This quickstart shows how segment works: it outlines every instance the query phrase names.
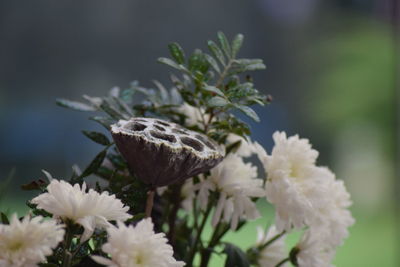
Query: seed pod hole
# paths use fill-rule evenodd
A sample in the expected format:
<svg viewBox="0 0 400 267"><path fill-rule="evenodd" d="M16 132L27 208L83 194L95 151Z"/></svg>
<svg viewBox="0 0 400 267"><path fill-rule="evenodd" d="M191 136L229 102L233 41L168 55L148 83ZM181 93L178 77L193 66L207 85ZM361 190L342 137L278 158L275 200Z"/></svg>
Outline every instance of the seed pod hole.
<svg viewBox="0 0 400 267"><path fill-rule="evenodd" d="M133 131L142 131L147 128L147 126L140 123L134 122L135 123L130 123L126 125L126 128Z"/></svg>
<svg viewBox="0 0 400 267"><path fill-rule="evenodd" d="M182 143L193 148L194 149L200 152L204 150L204 147L202 143L192 138L186 137L181 137L181 139Z"/></svg>
<svg viewBox="0 0 400 267"><path fill-rule="evenodd" d="M186 135L188 134L184 131L176 128L173 128L172 131L173 133L177 133L182 135Z"/></svg>
<svg viewBox="0 0 400 267"><path fill-rule="evenodd" d="M155 128L161 131L165 131L165 128L162 127L157 125L154 125Z"/></svg>
<svg viewBox="0 0 400 267"><path fill-rule="evenodd" d="M195 137L200 140L208 147L211 149L215 149L215 147L212 143L202 136L200 135L196 135Z"/></svg>
<svg viewBox="0 0 400 267"><path fill-rule="evenodd" d="M176 141L176 140L175 136L159 132L155 131L150 131L150 135L158 139L160 139L173 143L177 142Z"/></svg>
<svg viewBox="0 0 400 267"><path fill-rule="evenodd" d="M157 120L156 123L160 124L164 126L168 126L166 127L171 126L166 122L165 122Z"/></svg>

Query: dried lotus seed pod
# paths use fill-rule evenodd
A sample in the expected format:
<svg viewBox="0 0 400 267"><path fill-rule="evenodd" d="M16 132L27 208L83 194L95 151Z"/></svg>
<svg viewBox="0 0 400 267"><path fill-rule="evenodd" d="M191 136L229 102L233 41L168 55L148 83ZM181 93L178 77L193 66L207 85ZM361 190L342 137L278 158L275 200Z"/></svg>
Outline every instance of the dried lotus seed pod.
<svg viewBox="0 0 400 267"><path fill-rule="evenodd" d="M207 171L217 165L223 158L220 148L206 136L197 132L191 131L177 124L158 119L137 117L129 120L121 120L112 126L111 130L113 138L120 152L127 162L132 171L144 182L154 187L158 187L181 181L196 175Z"/></svg>

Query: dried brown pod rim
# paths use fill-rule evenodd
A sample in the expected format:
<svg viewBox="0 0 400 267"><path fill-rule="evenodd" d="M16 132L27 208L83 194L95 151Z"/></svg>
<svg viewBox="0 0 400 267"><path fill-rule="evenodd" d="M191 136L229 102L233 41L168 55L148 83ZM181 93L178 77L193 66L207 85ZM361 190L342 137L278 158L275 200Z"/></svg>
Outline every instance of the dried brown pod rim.
<svg viewBox="0 0 400 267"><path fill-rule="evenodd" d="M154 187L164 186L172 183L181 181L207 171L217 165L223 158L223 154L219 146L205 135L194 131L189 130L177 124L159 119L151 118L138 117L127 120L121 120L117 123L111 126L112 135L119 150L133 172L144 182Z"/></svg>

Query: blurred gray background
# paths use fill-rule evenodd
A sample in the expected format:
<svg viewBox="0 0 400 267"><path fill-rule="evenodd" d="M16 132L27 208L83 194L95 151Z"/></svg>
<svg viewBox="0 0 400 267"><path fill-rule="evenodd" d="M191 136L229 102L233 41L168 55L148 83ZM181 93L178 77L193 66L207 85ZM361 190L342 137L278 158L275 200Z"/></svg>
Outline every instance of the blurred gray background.
<svg viewBox="0 0 400 267"><path fill-rule="evenodd" d="M393 0L284 0L156 1L110 0L82 1L0 1L0 181L5 179L13 167L17 173L0 201L0 210L25 212L24 203L33 195L19 190L19 185L43 176L40 170L45 168L57 178L69 177L73 163L83 167L102 149L82 135L81 130L104 130L88 119L90 114L67 110L54 105L57 97L79 100L83 94L94 96L104 95L113 86L128 87L131 81L138 80L145 86L152 86L151 79L157 79L168 85L168 68L155 62L158 56L168 56L167 43L177 41L188 53L197 48L206 49L206 40L215 39L217 31L222 30L231 39L237 32L245 35L244 45L239 56L263 59L268 69L252 74L258 89L275 97L273 103L266 108L256 108L262 119L262 124L252 123L253 138L266 146L270 151L272 144L271 134L276 130L285 130L289 133L309 138L320 154L319 165L328 165L345 181L355 203L353 210L358 222L352 230L352 236L338 254L336 266L396 266L396 234L394 216L394 178L395 116L394 69L395 59L391 15Z"/></svg>

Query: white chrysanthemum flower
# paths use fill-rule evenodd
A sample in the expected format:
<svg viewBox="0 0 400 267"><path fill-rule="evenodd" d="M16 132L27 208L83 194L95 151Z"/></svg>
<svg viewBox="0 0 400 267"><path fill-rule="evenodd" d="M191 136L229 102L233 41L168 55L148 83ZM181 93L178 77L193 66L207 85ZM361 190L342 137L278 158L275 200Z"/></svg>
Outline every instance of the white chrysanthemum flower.
<svg viewBox="0 0 400 267"><path fill-rule="evenodd" d="M308 229L303 235L300 241L296 247L298 251L296 255L296 260L299 267L333 267L332 262L335 255L335 250L327 248L323 242L321 242L317 232L313 232Z"/></svg>
<svg viewBox="0 0 400 267"><path fill-rule="evenodd" d="M46 211L63 220L70 220L84 227L84 232L81 238L81 242L87 240L92 234L95 228L104 228L111 225L108 221L115 221L119 220L124 221L132 217L128 212L129 207L123 205L123 203L113 195L109 195L108 191L100 194L92 189L87 192L85 183L81 186L78 184L72 185L66 182L53 179L47 187L48 192L40 195L33 199L31 202L37 205L38 208Z"/></svg>
<svg viewBox="0 0 400 267"><path fill-rule="evenodd" d="M101 264L114 267L180 267L186 265L181 261L176 261L173 257L173 248L168 244L164 233L155 233L153 229L153 224L149 218L141 221L134 227L132 225L126 226L122 222L118 222L118 227L110 227L107 229L108 237L108 242L102 246L102 250L111 256L111 260L100 256L91 256L95 261Z"/></svg>
<svg viewBox="0 0 400 267"><path fill-rule="evenodd" d="M192 186L191 190L198 191L197 197L200 202L200 206L204 209L207 207L210 191L218 191L220 195L212 220L212 225L216 226L220 219L231 224L231 229L236 229L240 218L255 219L260 216L255 204L251 199L253 197L261 197L265 196L265 192L262 186L262 180L257 178L257 168L250 163L245 163L242 158L234 154L230 154L218 165L210 170L210 176L206 178L201 177L200 182Z"/></svg>
<svg viewBox="0 0 400 267"><path fill-rule="evenodd" d="M197 126L202 127L204 122L208 122L209 118L209 114L205 114L204 110L198 108L188 104L189 103L184 102L178 109L178 111L187 116L185 122L186 125L191 126Z"/></svg>
<svg viewBox="0 0 400 267"><path fill-rule="evenodd" d="M287 253L285 245L285 235L282 235L266 247L260 251L258 262L258 266L263 267L274 267L280 262L287 257ZM278 232L275 225L272 225L268 230L266 234L264 233L263 228L259 227L257 229L258 236L256 245L261 246L274 238L282 232ZM285 262L281 267L286 267L289 265Z"/></svg>
<svg viewBox="0 0 400 267"><path fill-rule="evenodd" d="M279 230L289 230L293 227L300 228L308 224L316 214L316 207L313 205L323 205L322 201L324 198L324 192L317 183L319 174L318 169L314 164L319 153L312 149L307 139L299 139L298 135L287 138L285 132L275 132L273 136L275 145L270 156L266 157L264 166L268 175L266 185L266 192L268 201L272 203L276 209L276 224Z"/></svg>
<svg viewBox="0 0 400 267"><path fill-rule="evenodd" d="M328 168L319 168L319 172L321 173L320 177L324 177L324 179L320 179L319 186L324 189L325 195L325 201L323 201L324 205L318 207L319 209L317 213L320 214L320 218L316 218L317 220L310 226L313 228L321 232L324 243L334 248L343 244L343 240L347 238L349 234L348 229L355 221L348 209L352 203L349 195L342 180L335 180L335 176Z"/></svg>
<svg viewBox="0 0 400 267"><path fill-rule="evenodd" d="M51 250L57 246L59 242L63 240L64 232L63 225L57 225L56 220L43 220L43 217L39 216L31 219L30 216L26 216L20 221L14 213L11 219L9 225L0 224L0 266L27 267L33 267L38 266L38 264L45 261L47 256L51 255L54 252Z"/></svg>

